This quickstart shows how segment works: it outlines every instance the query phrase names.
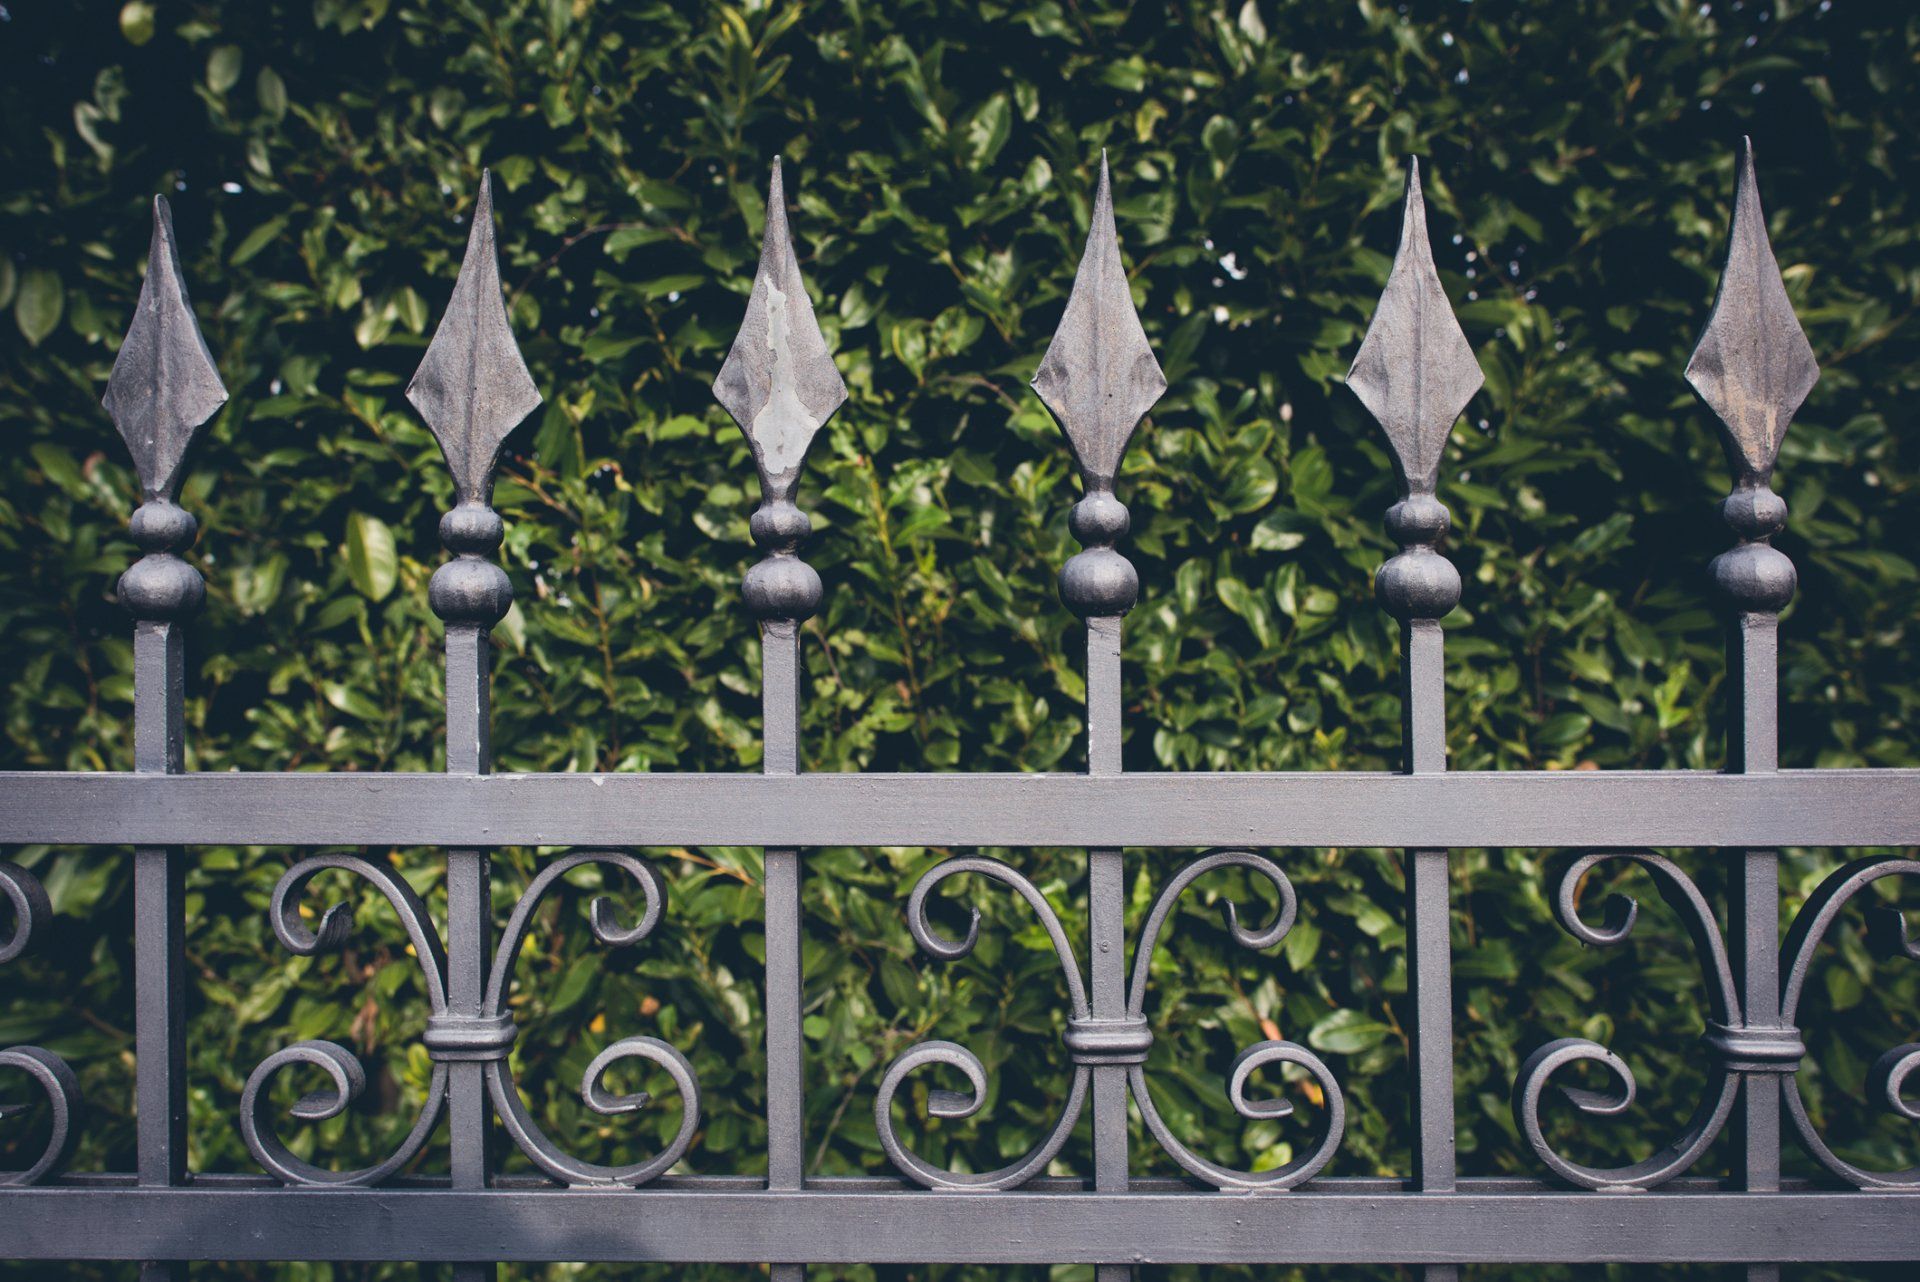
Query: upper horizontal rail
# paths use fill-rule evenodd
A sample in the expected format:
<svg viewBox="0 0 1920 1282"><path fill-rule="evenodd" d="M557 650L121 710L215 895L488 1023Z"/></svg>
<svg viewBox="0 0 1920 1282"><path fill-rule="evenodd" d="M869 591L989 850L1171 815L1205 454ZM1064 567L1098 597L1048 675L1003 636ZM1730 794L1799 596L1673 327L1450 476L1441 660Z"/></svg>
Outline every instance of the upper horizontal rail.
<svg viewBox="0 0 1920 1282"><path fill-rule="evenodd" d="M1629 848L1633 847L1920 846L1920 769L1831 769L1748 776L1689 771L1470 772L1425 776L1372 773L1149 773L1106 778L1063 774L545 774L476 776L358 773L144 775L76 772L0 772L0 842L84 845L643 846L988 846L1147 847L1248 846Z"/></svg>

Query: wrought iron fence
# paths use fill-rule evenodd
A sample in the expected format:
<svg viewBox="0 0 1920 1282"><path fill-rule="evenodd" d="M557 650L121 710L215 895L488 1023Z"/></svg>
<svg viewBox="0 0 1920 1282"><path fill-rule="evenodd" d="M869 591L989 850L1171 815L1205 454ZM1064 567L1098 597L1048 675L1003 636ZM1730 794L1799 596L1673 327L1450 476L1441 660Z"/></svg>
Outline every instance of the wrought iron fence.
<svg viewBox="0 0 1920 1282"><path fill-rule="evenodd" d="M1032 386L1063 428L1083 480L1059 591L1086 624L1087 773L801 775L799 630L824 590L801 554L810 523L794 498L808 444L847 396L799 273L777 159L748 313L713 390L748 438L762 484L743 596L763 635L764 775L489 775L489 634L512 603L490 493L502 441L540 402L501 305L489 184L483 175L457 287L407 395L440 442L457 488L429 601L446 626L447 774L184 774L183 630L205 590L187 560L196 520L173 501L184 455L226 394L190 310L166 202L156 199L148 276L103 401L136 461L144 498L130 525L144 556L120 578L119 597L136 619L136 771L0 775L0 842L132 847L135 872L138 1170L124 1175L65 1172L83 1117L76 1078L58 1056L29 1045L0 1051L46 1095L51 1132L33 1165L0 1178L0 1258L140 1260L158 1278L205 1259L434 1260L483 1278L502 1260L767 1263L786 1282L817 1262L1085 1263L1108 1282L1143 1262L1391 1262L1443 1279L1474 1261L1719 1261L1771 1278L1782 1262L1920 1260L1920 1169L1876 1172L1842 1159L1814 1127L1799 1089L1798 1003L1826 933L1872 882L1920 873L1915 859L1864 858L1827 878L1780 941L1777 847L1920 845L1920 770L1777 770L1776 620L1797 586L1793 564L1771 544L1788 514L1768 483L1785 430L1819 373L1772 258L1748 147L1739 157L1727 269L1686 377L1720 422L1735 480L1722 512L1737 541L1710 569L1727 621L1732 716L1724 771L1445 773L1444 619L1461 598L1461 577L1440 549L1450 517L1435 491L1451 427L1482 378L1434 270L1417 165L1409 170L1398 256L1347 381L1387 434L1402 495L1385 520L1401 549L1377 574L1378 602L1402 624L1405 768L1400 774L1121 774L1121 622L1139 594L1114 481L1132 434L1167 386L1131 301L1104 157L1084 255L1064 316ZM808 1179L803 1148L801 885L808 849L831 845L1070 846L1088 850L1087 969L1048 898L1009 862L953 856L925 873L904 907L913 939L936 962L968 956L979 922L955 940L930 922L929 896L956 876L1002 882L1030 906L1063 968L1071 1084L1045 1139L999 1170L949 1170L914 1152L894 1107L916 1070L957 1070L969 1089L925 1093L931 1116L972 1117L989 1094L986 1067L963 1045L927 1040L887 1067L874 1100L878 1136L900 1178ZM1276 1038L1244 1049L1225 1092L1244 1119L1285 1117L1288 1101L1255 1095L1253 1075L1278 1065L1316 1084L1318 1134L1276 1169L1232 1170L1187 1148L1158 1113L1148 1068L1152 963L1175 902L1202 876L1232 866L1271 884L1279 909L1263 927L1226 917L1237 945L1272 949L1294 926L1297 900L1276 847L1403 847L1410 988L1412 1169L1402 1178L1322 1178L1345 1121L1340 1077L1308 1047ZM643 1060L672 1079L683 1108L678 1134L650 1161L611 1167L579 1159L542 1132L510 1072L512 966L543 896L585 863L631 880L646 907L630 925L606 898L591 905L590 928L604 944L636 943L662 924L664 884L627 846L765 847L767 1177L671 1174L696 1142L701 1094L688 1060L664 1040L628 1036L599 1050L580 1088L596 1114L627 1115L650 1102L607 1087L612 1064ZM1513 1113L1540 1179L1459 1179L1455 1160L1449 850L1509 846L1573 849L1553 902L1565 930L1594 947L1627 939L1637 907L1615 896L1598 926L1579 914L1581 878L1608 860L1638 864L1685 923L1707 982L1710 1087L1677 1137L1649 1159L1609 1169L1572 1161L1550 1143L1542 1115L1556 1073L1586 1063L1612 1085L1556 1092L1585 1115L1615 1115L1635 1103L1635 1077L1606 1045L1568 1036L1534 1050L1513 1082ZM238 1125L263 1174L187 1170L182 871L198 846L270 843L314 848L426 844L447 852L447 932L389 866L352 853L310 853L280 877L269 910L278 941L303 956L342 946L354 924L343 906L304 922L302 889L328 869L365 877L399 914L432 1006L423 1041L433 1067L425 1107L399 1148L374 1166L344 1171L298 1157L278 1135L269 1085L282 1069L317 1070L328 1086L293 1105L297 1123L336 1117L367 1087L363 1065L340 1044L306 1040L270 1055L248 1078ZM1127 959L1124 848L1217 846L1166 880ZM572 847L541 867L492 941L489 848ZM0 963L17 957L47 925L48 895L27 870L0 862L13 923ZM1868 1075L1874 1102L1911 1120L1920 1043L1889 1049ZM1730 865L1726 936L1702 891L1659 847L1716 849ZM1130 1175L1129 1106L1188 1180ZM1869 938L1888 956L1920 957L1898 911L1871 906ZM1091 1109L1092 1167L1077 1178L1050 1174L1082 1113ZM446 1116L448 1178L398 1180ZM1709 1144L1730 1128L1738 1155L1730 1180L1688 1175ZM1827 1179L1783 1179L1781 1113ZM491 1150L495 1120L541 1176L504 1177Z"/></svg>

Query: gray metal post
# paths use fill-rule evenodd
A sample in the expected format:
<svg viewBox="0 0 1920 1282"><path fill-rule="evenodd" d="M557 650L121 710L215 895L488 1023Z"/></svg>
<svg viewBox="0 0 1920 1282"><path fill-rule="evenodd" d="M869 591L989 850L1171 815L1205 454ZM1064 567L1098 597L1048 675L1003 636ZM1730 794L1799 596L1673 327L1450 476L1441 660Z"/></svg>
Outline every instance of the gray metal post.
<svg viewBox="0 0 1920 1282"><path fill-rule="evenodd" d="M797 262L787 218L781 160L773 159L762 248L745 318L714 385L714 394L746 435L758 472L763 500L749 521L753 539L766 555L744 577L743 596L762 633L763 772L774 777L799 773L800 624L816 611L823 591L819 575L797 555L812 526L791 498L813 436L846 399L846 390L821 334ZM792 848L765 848L763 852L765 911L765 1001L769 1191L798 1193L805 1183L802 913L800 854ZM773 1263L773 1282L799 1282L805 1271L800 1265Z"/></svg>
<svg viewBox="0 0 1920 1282"><path fill-rule="evenodd" d="M406 393L438 440L455 482L456 504L440 521L441 541L454 558L436 570L429 587L429 605L445 623L447 773L485 776L490 770L490 631L512 607L512 588L506 573L492 560L504 537L504 523L489 504L497 458L506 436L542 402L508 326L498 274L490 175L483 172L475 202L466 253L446 312ZM446 1011L442 1027L479 1025L484 1019L491 944L490 854L486 848L462 847L447 850ZM429 1052L446 1060L451 1183L455 1189L483 1190L489 1187L493 1128L485 1060L448 1045L436 1028ZM491 1262L454 1265L457 1282L485 1282L498 1274Z"/></svg>
<svg viewBox="0 0 1920 1282"><path fill-rule="evenodd" d="M119 579L119 600L135 619L135 771L176 775L184 771L184 624L204 600L204 581L181 557L198 533L195 519L173 502L187 453L199 429L228 398L191 310L167 202L156 196L147 272L135 312L107 385L103 404L128 445L141 483L143 503L132 516L131 533L145 555ZM187 1149L184 957L184 853L176 846L140 846L134 851L136 1098L139 1183L149 1188L185 1184ZM147 1282L184 1277L184 1264L149 1261L141 1271Z"/></svg>
<svg viewBox="0 0 1920 1282"><path fill-rule="evenodd" d="M1070 514L1070 529L1083 548L1061 569L1061 600L1086 622L1087 774L1108 778L1122 773L1121 619L1138 599L1138 576L1133 566L1114 546L1130 527L1129 513L1112 489L1131 434L1168 387L1136 313L1120 254L1107 158L1103 152L1086 244L1063 316L1033 381L1033 388L1062 427L1081 473L1084 493ZM1094 1025L1127 1024L1124 852L1116 847L1089 851L1090 1008ZM1094 1189L1102 1193L1124 1193L1128 1186L1128 1093L1131 1067L1145 1058L1146 1041L1135 1052L1076 1055L1078 1062L1092 1065ZM1098 1282L1123 1282L1133 1274L1130 1263L1099 1266Z"/></svg>
<svg viewBox="0 0 1920 1282"><path fill-rule="evenodd" d="M1736 186L1727 262L1709 319L1685 375L1716 416L1735 480L1721 513L1740 541L1711 565L1715 591L1727 616L1729 710L1726 770L1731 773L1771 775L1777 768L1778 613L1791 599L1798 582L1794 566L1769 540L1786 526L1786 504L1770 487L1771 475L1789 422L1818 378L1818 364L1790 303L1767 236L1749 140L1736 156ZM1739 991L1744 1029L1793 1047L1793 1054L1746 1064L1735 1128L1737 1186L1754 1193L1779 1191L1781 1083L1798 1066L1798 1038L1782 1027L1777 851L1769 848L1736 851L1729 875L1730 960ZM1778 1265L1748 1266L1749 1282L1775 1282Z"/></svg>
<svg viewBox="0 0 1920 1282"><path fill-rule="evenodd" d="M1382 607L1401 621L1404 769L1411 775L1438 774L1446 769L1445 665L1441 619L1455 607L1462 591L1459 573L1436 548L1450 526L1450 513L1434 492L1453 423L1484 380L1440 283L1431 254L1417 160L1410 158L1399 247L1392 272L1347 381L1388 435L1403 498L1387 513L1387 530L1402 548L1377 574L1376 593ZM1405 856L1412 1074L1413 1190L1444 1194L1456 1187L1449 867L1446 849L1409 849ZM1458 1268L1439 1264L1421 1270L1428 1282L1451 1282Z"/></svg>

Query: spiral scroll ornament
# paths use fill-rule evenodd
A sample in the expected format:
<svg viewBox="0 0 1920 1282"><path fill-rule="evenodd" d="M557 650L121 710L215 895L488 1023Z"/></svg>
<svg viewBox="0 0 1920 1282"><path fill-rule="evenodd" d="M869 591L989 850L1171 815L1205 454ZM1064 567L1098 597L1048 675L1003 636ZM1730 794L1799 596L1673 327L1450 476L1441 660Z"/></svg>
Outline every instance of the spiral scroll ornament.
<svg viewBox="0 0 1920 1282"><path fill-rule="evenodd" d="M77 1139L76 1119L81 1106L81 1092L75 1075L61 1057L37 1046L23 1045L0 1049L0 1068L19 1070L32 1078L46 1098L52 1115L50 1135L37 1160L21 1171L0 1171L0 1186L21 1186L37 1184L65 1167ZM0 895L9 906L13 923L10 933L0 938L0 966L25 954L33 944L38 928L51 914L50 900L40 882L30 872L11 863L0 862ZM0 1122L27 1111L27 1105L0 1102Z"/></svg>
<svg viewBox="0 0 1920 1282"><path fill-rule="evenodd" d="M1555 1073L1582 1061L1600 1065L1612 1080L1612 1088L1601 1092L1560 1085L1560 1094L1588 1116L1618 1116L1634 1104L1639 1086L1625 1061L1601 1044L1582 1038L1559 1038L1537 1049L1521 1066L1512 1095L1515 1120L1534 1155L1563 1180L1588 1189L1654 1189L1688 1170L1723 1129L1731 1112L1743 1072L1767 1073L1799 1059L1798 1039L1785 1029L1752 1029L1745 1026L1726 950L1712 910L1692 880L1670 860L1649 852L1617 851L1589 853L1571 862L1559 880L1554 912L1565 929L1585 944L1602 947L1618 945L1630 936L1639 915L1636 901L1624 895L1609 896L1601 925L1592 925L1579 915L1578 891L1587 872L1607 862L1630 862L1651 873L1662 898L1683 922L1706 976L1711 1015L1705 1040L1714 1057L1717 1080L1702 1097L1679 1137L1642 1161L1619 1167L1594 1167L1569 1160L1555 1150L1545 1136L1542 1115L1546 1089Z"/></svg>
<svg viewBox="0 0 1920 1282"><path fill-rule="evenodd" d="M947 963L967 957L976 946L980 913L974 909L965 937L957 942L938 934L928 918L928 898L940 884L957 875L976 874L1012 887L1034 910L1051 942L1066 977L1070 1000L1069 1045L1075 1067L1067 1103L1053 1130L1024 1156L1006 1167L982 1173L962 1173L934 1166L915 1154L900 1138L892 1117L892 1104L905 1079L918 1068L937 1064L957 1069L969 1080L970 1093L930 1090L926 1109L933 1118L964 1119L975 1115L984 1104L988 1084L984 1068L972 1052L953 1042L932 1040L916 1044L891 1064L880 1082L875 1104L875 1119L881 1144L893 1164L911 1179L927 1188L980 1191L1014 1189L1043 1171L1063 1147L1085 1105L1093 1063L1114 1062L1099 1045L1101 1028L1095 1027L1079 967L1058 916L1036 885L1008 865L986 857L953 858L928 870L913 889L908 906L908 927L925 953ZM1076 1032L1084 1038L1076 1047Z"/></svg>
<svg viewBox="0 0 1920 1282"><path fill-rule="evenodd" d="M1824 937L1846 904L1875 882L1893 876L1920 876L1920 860L1880 857L1856 861L1837 870L1822 882L1796 916L1783 949L1782 1021L1794 1022L1814 957ZM1847 1182L1863 1189L1920 1189L1920 1166L1889 1172L1867 1170L1840 1158L1814 1129L1797 1076L1784 1095L1787 1110L1808 1152L1826 1169ZM1883 1053L1869 1070L1867 1084L1869 1101L1907 1120L1920 1121L1920 1107L1906 1096L1907 1083L1920 1074L1920 1043L1906 1043ZM1895 908L1876 906L1868 910L1868 944L1881 957L1920 960L1920 945L1911 938L1904 915Z"/></svg>
<svg viewBox="0 0 1920 1282"><path fill-rule="evenodd" d="M323 1040L303 1041L273 1054L253 1071L244 1089L240 1120L241 1135L258 1163L282 1182L295 1185L365 1186L379 1184L406 1167L420 1153L447 1104L448 1064L465 1060L486 1063L489 1094L507 1130L530 1160L552 1177L570 1185L638 1185L651 1180L681 1159L691 1142L699 1120L699 1093L689 1064L677 1050L659 1039L632 1036L606 1048L589 1066L580 1090L589 1108L605 1117L633 1114L650 1102L645 1094L619 1096L605 1088L606 1071L617 1061L639 1059L665 1068L686 1102L682 1123L672 1144L648 1162L615 1167L590 1164L566 1154L545 1135L521 1101L507 1061L517 1031L505 1004L516 960L535 912L554 885L568 873L590 863L628 873L643 894L646 908L636 925L622 925L609 898L596 897L589 906L589 922L596 939L609 946L626 946L644 940L661 918L666 893L656 870L628 853L596 850L572 852L549 863L534 879L516 905L494 957L484 1003L479 1013L453 1011L447 999L445 953L425 905L407 882L390 868L356 854L321 854L302 860L282 875L271 898L270 919L279 942L295 955L314 956L341 949L354 927L351 909L344 903L328 907L311 930L301 919L298 901L312 878L328 870L350 871L372 884L395 910L419 963L428 996L429 1016L423 1040L434 1065L426 1099L408 1135L389 1157L368 1167L339 1172L298 1158L274 1133L267 1087L275 1074L293 1066L320 1070L330 1086L302 1097L289 1111L296 1120L316 1123L339 1115L364 1093L367 1078L361 1063L346 1047Z"/></svg>
<svg viewBox="0 0 1920 1282"><path fill-rule="evenodd" d="M242 1138L257 1162L272 1175L290 1185L368 1186L378 1184L407 1166L424 1147L445 1105L446 1065L436 1060L425 1100L412 1128L396 1150L384 1160L363 1168L338 1171L300 1159L278 1137L273 1128L268 1088L275 1074L296 1065L322 1071L332 1088L307 1094L291 1106L291 1116L305 1123L337 1117L363 1093L367 1077L358 1059L342 1045L324 1040L309 1040L281 1049L255 1068L244 1087L239 1122ZM282 945L296 955L313 957L341 950L355 926L350 905L338 902L324 910L315 929L309 929L300 917L300 899L308 884L320 873L332 870L351 872L367 881L384 896L400 920L422 971L432 1018L445 1016L445 956L426 907L412 887L391 868L357 854L330 853L310 856L294 864L278 879L269 905L270 924Z"/></svg>
<svg viewBox="0 0 1920 1282"><path fill-rule="evenodd" d="M1310 1179L1325 1167L1337 1150L1344 1132L1345 1108L1342 1090L1325 1062L1307 1048L1286 1040L1267 1040L1243 1049L1229 1070L1228 1096L1237 1114L1251 1122L1290 1116L1294 1106L1283 1098L1252 1100L1246 1094L1252 1074L1267 1066L1292 1065L1308 1071L1323 1092L1326 1110L1322 1129L1304 1153L1278 1168L1257 1173L1221 1166L1193 1153L1172 1134L1153 1102L1146 1077L1144 1059L1130 1068L1131 1094L1150 1132L1173 1160L1190 1174L1222 1190L1288 1190ZM1227 931L1237 945L1257 952L1275 947L1287 936L1297 918L1297 898L1289 880L1274 861L1247 850L1213 851L1184 867L1155 899L1136 951L1128 1005L1129 1017L1142 1021L1153 958L1166 920L1185 891L1200 878L1220 868L1239 867L1261 876L1277 890L1280 903L1272 923L1256 931L1240 924L1237 906L1228 900L1223 909Z"/></svg>
<svg viewBox="0 0 1920 1282"><path fill-rule="evenodd" d="M1131 1091L1151 1132L1172 1158L1189 1173L1224 1190L1283 1190L1312 1179L1336 1152L1344 1129L1344 1096L1328 1066L1309 1049L1289 1041L1265 1041L1244 1049L1229 1071L1228 1094L1237 1113L1252 1121L1290 1116L1293 1106L1283 1099L1250 1100L1247 1089L1255 1072L1271 1065L1295 1065L1313 1076L1325 1095L1325 1125L1306 1153L1274 1171L1251 1172L1220 1166L1194 1154L1173 1135L1153 1104L1144 1073L1153 1038L1144 1009L1153 956L1167 918L1183 892L1202 876L1224 867L1244 867L1275 886L1281 903L1273 921L1257 931L1241 925L1234 904L1224 906L1229 933L1240 946L1263 951L1282 942L1297 917L1297 899L1289 881L1273 861L1247 851L1212 851L1181 871L1154 902L1137 951L1125 1017L1103 1020L1093 1016L1078 963L1057 914L1032 881L1000 861L979 857L954 858L933 867L916 884L908 904L908 928L924 952L947 963L967 957L977 944L980 913L974 909L965 936L957 941L938 934L927 917L931 893L950 878L973 873L1009 886L1033 909L1052 943L1068 987L1069 1017L1063 1039L1075 1069L1067 1101L1052 1131L1024 1156L1004 1168L981 1173L963 1173L932 1165L903 1143L893 1119L892 1105L909 1075L923 1067L939 1065L960 1071L970 1091L930 1090L926 1101L929 1116L962 1120L979 1113L989 1088L985 1068L972 1052L953 1041L929 1040L911 1047L887 1068L876 1095L875 1119L883 1149L902 1174L927 1188L967 1191L1005 1190L1019 1187L1046 1169L1063 1147L1085 1106L1094 1066L1125 1065Z"/></svg>
<svg viewBox="0 0 1920 1282"><path fill-rule="evenodd" d="M637 924L621 925L611 900L599 895L589 903L589 925L596 940L612 948L637 944L649 935L662 917L666 896L664 884L653 867L628 853L608 850L574 851L550 863L535 877L517 903L497 949L478 1025L481 1031L505 1030L470 1057L486 1059L489 1093L505 1127L528 1159L553 1178L573 1186L639 1186L663 1174L682 1158L692 1142L700 1120L700 1093L690 1064L678 1050L661 1039L642 1036L627 1037L603 1049L587 1067L581 1085L582 1098L593 1112L608 1117L635 1114L651 1101L645 1092L617 1096L605 1088L605 1074L615 1063L632 1060L652 1063L668 1073L683 1101L682 1119L674 1139L658 1154L644 1162L616 1167L590 1163L566 1153L550 1140L521 1101L507 1057L513 1026L506 1005L515 963L533 914L554 885L569 872L590 864L625 872L642 892L646 904Z"/></svg>

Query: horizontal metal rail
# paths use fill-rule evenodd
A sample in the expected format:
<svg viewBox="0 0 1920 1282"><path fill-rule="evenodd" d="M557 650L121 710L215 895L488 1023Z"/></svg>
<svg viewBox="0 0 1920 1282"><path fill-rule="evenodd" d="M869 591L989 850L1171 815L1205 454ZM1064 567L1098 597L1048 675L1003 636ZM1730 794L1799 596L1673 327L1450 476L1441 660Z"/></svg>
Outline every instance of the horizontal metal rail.
<svg viewBox="0 0 1920 1282"><path fill-rule="evenodd" d="M0 842L81 845L669 846L673 845L1135 847L1231 846L1571 848L1920 845L1920 769L1834 769L1747 776L1702 772L1461 772L1438 776L1354 773L1131 774L1121 777L1050 774L817 774L794 777L703 774L548 774L472 776L352 773L134 775L114 773L0 772Z"/></svg>
<svg viewBox="0 0 1920 1282"><path fill-rule="evenodd" d="M1479 1186L1469 1179L1456 1192L1412 1194L1385 1182L1330 1179L1290 1193L1253 1195L1193 1191L936 1193L841 1186L797 1191L655 1188L633 1193L565 1190L85 1189L54 1187L0 1192L4 1253L18 1259L339 1260L751 1262L771 1258L797 1263L1237 1263L1282 1260L1301 1263L1636 1262L1882 1261L1920 1258L1920 1222L1910 1198L1850 1192L1601 1194Z"/></svg>

